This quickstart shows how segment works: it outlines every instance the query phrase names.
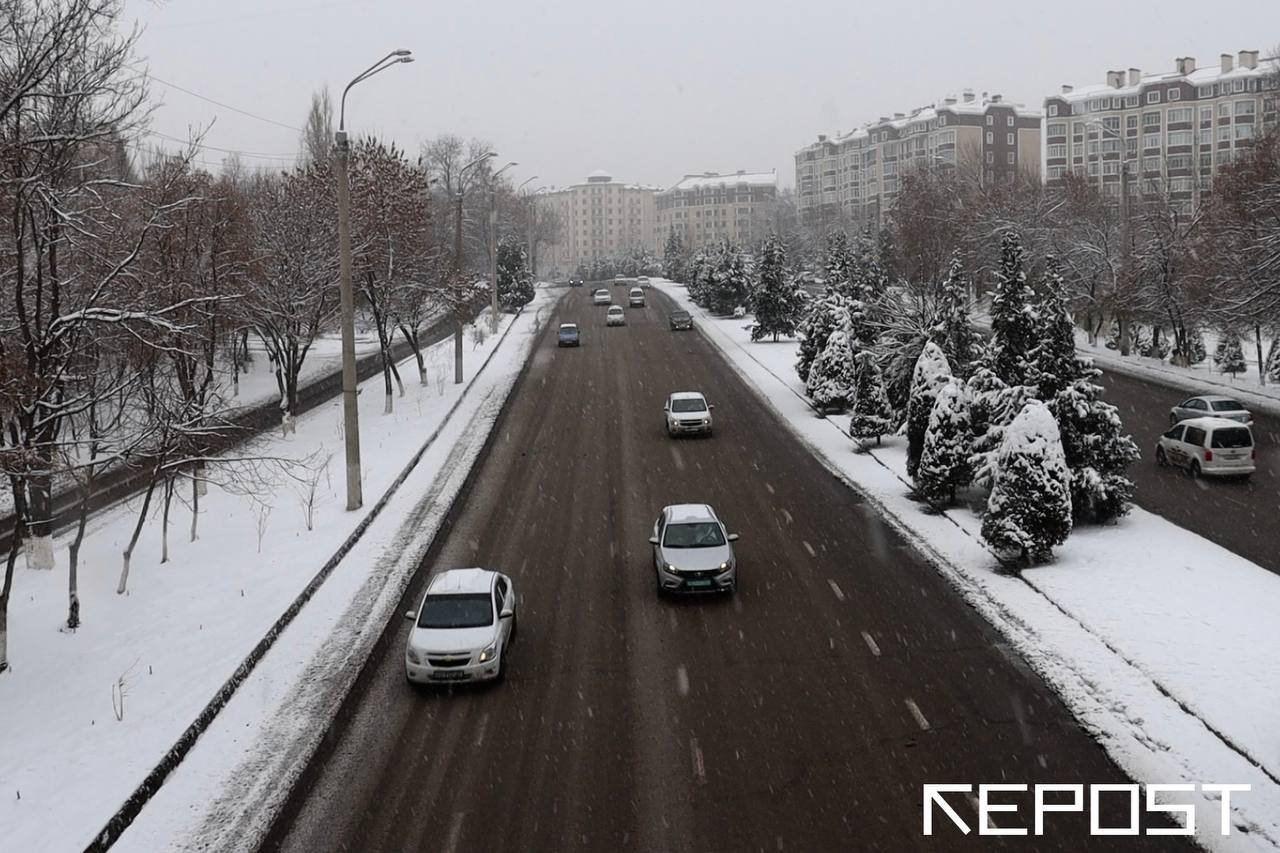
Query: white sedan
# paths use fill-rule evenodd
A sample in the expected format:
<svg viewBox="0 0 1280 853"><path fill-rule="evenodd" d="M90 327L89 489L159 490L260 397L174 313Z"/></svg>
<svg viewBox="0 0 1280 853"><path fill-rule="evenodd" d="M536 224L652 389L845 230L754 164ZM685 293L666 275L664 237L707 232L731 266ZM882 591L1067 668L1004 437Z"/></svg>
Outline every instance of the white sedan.
<svg viewBox="0 0 1280 853"><path fill-rule="evenodd" d="M624 309L618 305L611 305L606 314L606 326L624 326L626 323Z"/></svg>
<svg viewBox="0 0 1280 853"><path fill-rule="evenodd" d="M516 635L516 597L511 579L504 574L480 568L444 570L430 580L418 609L404 614L413 624L406 643L406 678L411 683L449 683L500 680L504 677L508 650Z"/></svg>
<svg viewBox="0 0 1280 853"><path fill-rule="evenodd" d="M610 292L608 289L601 288L594 291L593 294L593 304L598 305L607 305L611 303L612 299Z"/></svg>

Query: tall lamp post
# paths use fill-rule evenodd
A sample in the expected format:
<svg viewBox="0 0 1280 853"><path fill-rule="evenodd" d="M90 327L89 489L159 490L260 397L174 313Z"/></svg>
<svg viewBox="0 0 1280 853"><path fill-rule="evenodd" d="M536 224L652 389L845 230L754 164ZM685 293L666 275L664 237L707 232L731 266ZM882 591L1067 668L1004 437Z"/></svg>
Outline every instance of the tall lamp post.
<svg viewBox="0 0 1280 853"><path fill-rule="evenodd" d="M339 127L335 135L335 164L337 172L340 267L340 315L342 358L342 390L346 463L347 511L353 511L362 507L362 492L354 335L354 305L351 276L352 263L350 233L350 192L348 168L350 149L345 127L345 98L352 87L393 65L414 61L409 49L394 50L355 78L344 88L340 103Z"/></svg>
<svg viewBox="0 0 1280 853"><path fill-rule="evenodd" d="M463 208L466 173L473 168L497 156L497 152L489 151L462 167L458 174L458 185L456 196L453 272L456 280L460 280L462 269L462 236ZM455 384L460 384L464 381L463 370L463 319L455 314L454 321L454 350Z"/></svg>
<svg viewBox="0 0 1280 853"><path fill-rule="evenodd" d="M497 275L497 219L496 192L497 180L502 173L513 166L518 166L517 162L511 161L495 172L490 178L489 197L489 231L490 265L489 286L491 294L491 312L490 325L491 333L496 333L498 328L498 298Z"/></svg>

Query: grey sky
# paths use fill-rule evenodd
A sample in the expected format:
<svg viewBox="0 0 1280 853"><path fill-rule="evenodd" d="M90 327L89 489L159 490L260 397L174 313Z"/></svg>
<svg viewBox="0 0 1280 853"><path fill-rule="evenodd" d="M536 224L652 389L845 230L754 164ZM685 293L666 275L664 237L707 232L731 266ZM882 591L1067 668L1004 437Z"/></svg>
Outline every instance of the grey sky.
<svg viewBox="0 0 1280 853"><path fill-rule="evenodd" d="M1063 82L1081 85L1100 81L1108 68L1172 69L1175 56L1194 55L1201 66L1217 62L1219 53L1258 48L1267 56L1280 41L1280 1L1250 0L1221 8L1192 0L1137 4L1082 0L1074 4L963 0L759 2L755 0L522 0L441 3L422 0L128 0L125 14L145 27L139 49L157 78L287 125L302 126L311 91L328 83L336 95L348 80L394 47L413 49L416 63L396 67L354 89L348 101L348 130L385 135L416 153L420 141L444 131L490 139L505 160L519 160L516 181L538 174L537 184L565 185L600 167L621 179L669 186L688 171L776 169L782 185L794 184L793 152L822 133L845 131L885 114L907 110L968 87L1037 106ZM155 81L154 131L178 137L217 118L205 141L209 146L268 154L293 155L298 133L232 112ZM224 155L210 149L203 157L215 165ZM271 164L271 159L245 156L245 163Z"/></svg>

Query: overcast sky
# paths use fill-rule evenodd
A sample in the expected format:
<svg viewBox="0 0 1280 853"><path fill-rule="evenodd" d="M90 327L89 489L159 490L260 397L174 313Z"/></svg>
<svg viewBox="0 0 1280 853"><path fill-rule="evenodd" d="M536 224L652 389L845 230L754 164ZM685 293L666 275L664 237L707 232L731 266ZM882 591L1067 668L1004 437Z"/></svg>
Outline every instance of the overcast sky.
<svg viewBox="0 0 1280 853"><path fill-rule="evenodd" d="M848 130L882 115L907 111L968 87L1036 106L1062 83L1084 85L1100 81L1108 68L1172 69L1175 56L1192 55L1204 67L1223 53L1255 48L1270 56L1280 41L1280 1L1250 0L1219 7L1196 0L1163 0L1159 4L1088 0L1048 5L1032 0L937 0L765 2L754 0L483 0L474 3L406 0L127 0L126 17L144 28L138 51L155 78L151 93L159 105L151 129L185 139L189 127L207 127L205 161L215 166L224 155L212 147L255 153L244 162L271 165L296 154L298 132L200 100L175 86L286 126L301 127L312 91L328 84L337 95L346 82L393 48L411 48L417 61L391 69L354 89L348 100L348 131L384 135L416 153L420 142L443 131L489 139L505 161L517 160L516 181L539 175L533 186L573 184L599 168L622 180L669 186L687 172L776 169L781 186L794 184L794 151L823 133Z"/></svg>

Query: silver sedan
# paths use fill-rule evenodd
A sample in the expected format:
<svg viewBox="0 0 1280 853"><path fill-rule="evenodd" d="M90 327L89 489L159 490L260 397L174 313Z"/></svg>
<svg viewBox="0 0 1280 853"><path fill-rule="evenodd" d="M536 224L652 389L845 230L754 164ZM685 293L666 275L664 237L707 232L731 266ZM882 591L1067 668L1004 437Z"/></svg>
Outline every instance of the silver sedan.
<svg viewBox="0 0 1280 853"><path fill-rule="evenodd" d="M1207 417L1224 418L1249 425L1253 419L1250 411L1242 404L1232 398L1220 395L1198 395L1187 399L1173 407L1170 412L1169 421L1171 425L1190 418Z"/></svg>

